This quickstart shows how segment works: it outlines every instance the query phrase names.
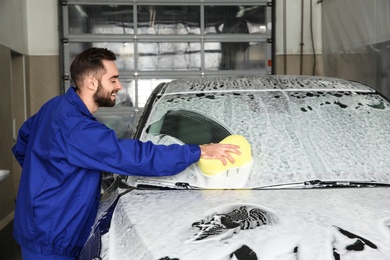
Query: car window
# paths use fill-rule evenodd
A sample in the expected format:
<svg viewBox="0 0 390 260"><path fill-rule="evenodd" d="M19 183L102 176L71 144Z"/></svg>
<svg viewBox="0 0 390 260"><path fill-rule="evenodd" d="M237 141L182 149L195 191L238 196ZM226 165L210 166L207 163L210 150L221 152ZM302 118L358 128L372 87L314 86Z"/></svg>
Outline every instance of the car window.
<svg viewBox="0 0 390 260"><path fill-rule="evenodd" d="M233 133L211 118L198 113L194 111L180 109L178 110L168 110L161 119L155 122L148 127L146 131L148 134L157 135L168 135L176 138L182 142L188 144L200 144L217 143Z"/></svg>
<svg viewBox="0 0 390 260"><path fill-rule="evenodd" d="M186 122L181 125L181 111L197 114L209 119L204 121L217 122L234 134L243 135L251 145L253 161L245 187L250 187L315 179L349 179L389 181L390 171L390 131L389 127L390 115L389 102L377 94L369 93L340 92L268 91L237 91L226 93L176 94L163 96L157 103L150 115L147 125L141 137L143 141L150 140L156 143L169 143L163 138L158 137L159 127L168 120L169 127L174 129L173 137L188 143L187 139L178 138L178 132L192 124ZM200 181L199 169L193 165L178 175L159 179L188 182L200 186L208 184ZM191 132L195 139L201 136L211 136L215 128L202 126L199 131ZM180 120L175 119L178 114ZM168 135L169 131L163 133Z"/></svg>

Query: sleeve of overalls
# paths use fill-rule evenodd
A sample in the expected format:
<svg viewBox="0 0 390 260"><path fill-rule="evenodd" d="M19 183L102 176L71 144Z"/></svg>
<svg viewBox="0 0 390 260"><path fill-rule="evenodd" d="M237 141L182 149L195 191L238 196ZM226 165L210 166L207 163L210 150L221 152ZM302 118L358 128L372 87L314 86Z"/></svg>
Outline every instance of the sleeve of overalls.
<svg viewBox="0 0 390 260"><path fill-rule="evenodd" d="M17 141L14 146L13 145L12 151L15 157L19 164L23 167L25 157L29 139L30 135L30 133L31 125L34 119L34 115L26 121L25 121L19 130L18 135Z"/></svg>
<svg viewBox="0 0 390 260"><path fill-rule="evenodd" d="M90 121L80 124L72 130L68 144L68 156L69 162L80 167L128 175L153 176L160 176L173 175L182 171L190 165L198 161L200 157L200 149L199 145L183 145L175 144L167 146L165 145L157 145L150 142L143 142L133 139L118 139L115 132L99 122Z"/></svg>

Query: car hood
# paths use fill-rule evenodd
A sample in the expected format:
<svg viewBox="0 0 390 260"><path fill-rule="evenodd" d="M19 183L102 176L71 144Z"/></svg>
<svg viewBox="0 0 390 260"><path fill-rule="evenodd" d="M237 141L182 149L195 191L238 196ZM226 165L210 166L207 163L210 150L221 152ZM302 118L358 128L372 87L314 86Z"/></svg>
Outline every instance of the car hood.
<svg viewBox="0 0 390 260"><path fill-rule="evenodd" d="M331 189L266 190L134 190L121 197L114 212L110 232L102 237L102 251L101 255L103 259L208 259L212 260L225 259L280 259L284 260L297 259L303 260L390 259L390 188L336 188Z"/></svg>

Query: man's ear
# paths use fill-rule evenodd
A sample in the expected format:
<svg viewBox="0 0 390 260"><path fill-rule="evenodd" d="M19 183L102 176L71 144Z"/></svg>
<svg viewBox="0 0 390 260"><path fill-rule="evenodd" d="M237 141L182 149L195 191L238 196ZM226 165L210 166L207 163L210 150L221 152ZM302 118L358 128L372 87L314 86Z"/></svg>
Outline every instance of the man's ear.
<svg viewBox="0 0 390 260"><path fill-rule="evenodd" d="M92 91L96 91L98 86L98 82L96 78L91 76L88 76L86 79L86 85L88 89Z"/></svg>

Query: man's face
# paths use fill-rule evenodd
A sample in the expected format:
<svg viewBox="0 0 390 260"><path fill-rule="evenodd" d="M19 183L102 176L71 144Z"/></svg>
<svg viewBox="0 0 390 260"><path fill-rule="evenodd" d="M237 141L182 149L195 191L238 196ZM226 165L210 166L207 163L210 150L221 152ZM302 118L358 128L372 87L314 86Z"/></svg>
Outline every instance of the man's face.
<svg viewBox="0 0 390 260"><path fill-rule="evenodd" d="M104 66L105 64L106 71L98 81L98 86L96 91L93 96L95 103L100 107L112 107L115 105L116 95L118 91L122 89L122 87L118 79L119 73L116 65L114 61L106 61L107 60L103 61Z"/></svg>

